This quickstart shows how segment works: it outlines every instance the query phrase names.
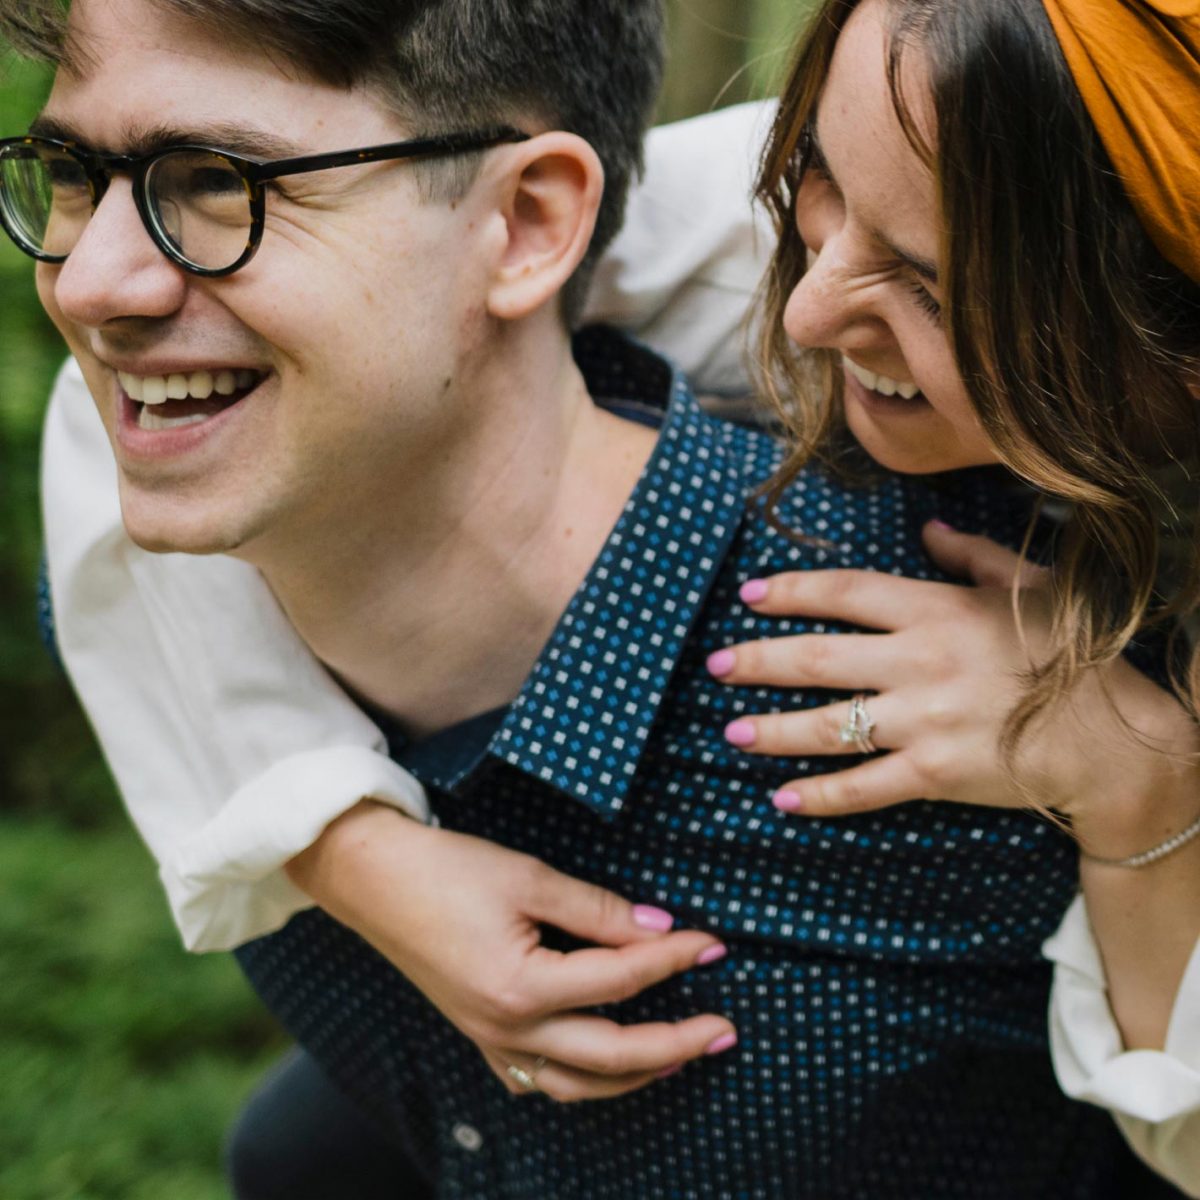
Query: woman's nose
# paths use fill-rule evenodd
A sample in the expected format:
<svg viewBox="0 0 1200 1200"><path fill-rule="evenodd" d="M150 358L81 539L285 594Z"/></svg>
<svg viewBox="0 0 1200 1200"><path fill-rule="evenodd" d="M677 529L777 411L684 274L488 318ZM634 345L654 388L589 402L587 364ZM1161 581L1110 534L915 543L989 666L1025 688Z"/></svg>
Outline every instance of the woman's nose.
<svg viewBox="0 0 1200 1200"><path fill-rule="evenodd" d="M872 306L871 288L846 256L841 233L822 239L818 246L809 249L807 270L791 293L784 314L784 326L789 336L797 345L813 348L847 349L862 340L863 333L879 324Z"/></svg>

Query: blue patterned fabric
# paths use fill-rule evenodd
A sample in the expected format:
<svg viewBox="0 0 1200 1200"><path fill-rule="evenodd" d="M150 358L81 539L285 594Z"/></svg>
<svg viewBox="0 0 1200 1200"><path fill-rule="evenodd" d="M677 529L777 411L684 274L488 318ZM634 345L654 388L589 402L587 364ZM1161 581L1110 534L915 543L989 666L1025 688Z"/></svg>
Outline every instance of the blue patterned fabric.
<svg viewBox="0 0 1200 1200"><path fill-rule="evenodd" d="M1072 844L1042 821L1022 813L926 802L834 821L781 816L769 799L798 764L744 755L723 740L722 727L737 715L829 702L830 693L723 687L707 675L705 656L732 641L836 626L761 619L737 600L743 581L786 569L853 566L934 578L920 550L919 527L932 516L1014 543L1027 523L1026 501L995 471L966 472L947 480L892 479L855 490L812 470L792 487L782 518L826 544L799 545L770 529L753 494L781 460L772 437L704 416L683 381L658 358L600 330L577 346L593 395L667 410L658 447L611 537L509 710L394 753L427 783L441 824L507 845L718 934L731 948L726 961L656 986L613 1012L626 1022L673 1019L708 1010L728 1014L740 1031L739 1047L630 1097L575 1107L506 1093L470 1045L392 968L350 932L315 910L238 952L246 973L289 1030L438 1183L438 1196L479 1200L781 1200L1107 1198L1175 1195L1134 1164L1107 1114L1063 1099L1051 1076L1045 1029L1049 971L1039 952L1077 888ZM844 765L844 761L800 762L800 773Z"/></svg>

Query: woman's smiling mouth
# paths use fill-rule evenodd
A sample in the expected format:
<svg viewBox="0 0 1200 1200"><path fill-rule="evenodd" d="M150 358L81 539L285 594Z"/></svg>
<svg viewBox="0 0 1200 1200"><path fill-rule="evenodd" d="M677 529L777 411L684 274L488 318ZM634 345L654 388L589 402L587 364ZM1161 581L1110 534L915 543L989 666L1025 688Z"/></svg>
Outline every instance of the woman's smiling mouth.
<svg viewBox="0 0 1200 1200"><path fill-rule="evenodd" d="M844 354L843 361L848 372L867 390L881 396L889 398L899 397L904 400L923 399L919 388L914 382L898 381L869 370L856 363Z"/></svg>

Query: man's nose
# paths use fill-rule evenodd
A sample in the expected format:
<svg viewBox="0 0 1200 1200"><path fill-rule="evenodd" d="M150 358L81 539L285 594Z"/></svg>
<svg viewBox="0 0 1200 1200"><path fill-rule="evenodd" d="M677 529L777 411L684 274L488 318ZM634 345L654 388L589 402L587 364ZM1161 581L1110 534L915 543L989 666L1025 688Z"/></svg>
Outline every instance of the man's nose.
<svg viewBox="0 0 1200 1200"><path fill-rule="evenodd" d="M165 317L176 311L182 303L188 284L186 273L167 258L153 242L137 211L130 182L119 177L114 178L79 239L58 271L53 287L55 303L67 320L93 329L124 318Z"/></svg>

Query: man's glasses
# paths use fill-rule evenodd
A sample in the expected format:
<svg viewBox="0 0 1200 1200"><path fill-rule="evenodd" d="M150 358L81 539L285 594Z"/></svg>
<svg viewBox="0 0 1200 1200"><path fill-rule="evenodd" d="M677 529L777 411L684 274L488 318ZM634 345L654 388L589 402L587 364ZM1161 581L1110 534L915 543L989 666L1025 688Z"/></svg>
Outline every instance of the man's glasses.
<svg viewBox="0 0 1200 1200"><path fill-rule="evenodd" d="M189 145L169 147L138 158L86 150L68 142L34 136L0 139L0 220L17 247L42 262L62 263L76 245L116 172L131 176L136 208L152 240L169 259L191 273L211 277L226 276L248 263L261 243L265 214L265 182L291 175L387 160L444 158L481 151L497 145L527 140L528 135L510 126L478 131L455 133L343 151L268 161L251 159L209 147Z"/></svg>

